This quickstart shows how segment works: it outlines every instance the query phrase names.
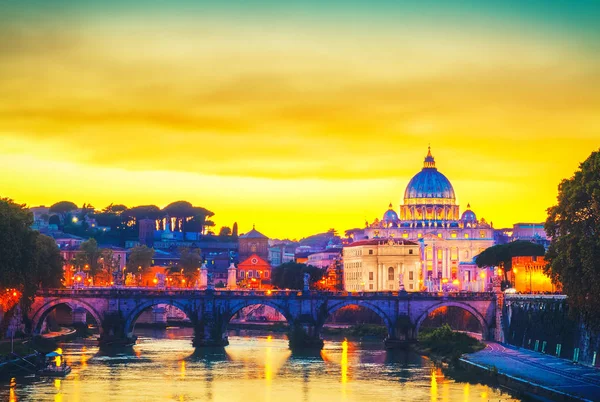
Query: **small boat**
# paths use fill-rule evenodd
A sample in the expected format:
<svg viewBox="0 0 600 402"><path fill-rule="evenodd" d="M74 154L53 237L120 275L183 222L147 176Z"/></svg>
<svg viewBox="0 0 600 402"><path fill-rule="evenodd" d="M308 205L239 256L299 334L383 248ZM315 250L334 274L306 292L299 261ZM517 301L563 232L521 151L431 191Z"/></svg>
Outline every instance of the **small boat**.
<svg viewBox="0 0 600 402"><path fill-rule="evenodd" d="M37 373L41 376L56 377L64 377L71 372L71 367L66 364L62 354L55 352L51 352L45 355L45 363L44 368Z"/></svg>

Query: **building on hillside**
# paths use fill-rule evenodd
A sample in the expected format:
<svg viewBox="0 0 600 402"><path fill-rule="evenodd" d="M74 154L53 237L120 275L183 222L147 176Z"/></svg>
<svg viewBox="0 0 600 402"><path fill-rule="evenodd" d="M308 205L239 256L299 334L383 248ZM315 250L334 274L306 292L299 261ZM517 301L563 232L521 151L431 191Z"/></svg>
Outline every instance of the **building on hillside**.
<svg viewBox="0 0 600 402"><path fill-rule="evenodd" d="M262 258L257 254L253 254L237 265L238 283L240 287L253 288L271 288L271 266L268 261Z"/></svg>
<svg viewBox="0 0 600 402"><path fill-rule="evenodd" d="M416 291L420 288L419 283L421 268L418 243L402 239L391 239L378 239L357 241L343 248L344 288L348 291L399 291L401 283L405 291Z"/></svg>
<svg viewBox="0 0 600 402"><path fill-rule="evenodd" d="M354 229L348 233L354 235L354 242L366 239L400 239L417 242L420 244L421 276L427 289L440 290L443 284L454 283L461 289L461 264L469 264L481 252L494 244L494 231L491 223L487 223L483 218L479 219L468 204L466 209L461 215L452 184L442 173L437 170L435 161L429 148L422 170L411 179L405 190L403 203L397 212L391 203L381 220L377 219L371 223L367 223L362 231Z"/></svg>
<svg viewBox="0 0 600 402"><path fill-rule="evenodd" d="M240 235L238 239L238 251L239 261L244 261L254 254L255 254L264 260L268 260L269 256L269 241L268 237L257 231L254 225L252 230L245 234Z"/></svg>
<svg viewBox="0 0 600 402"><path fill-rule="evenodd" d="M522 256L522 257L512 257L512 270L508 273L510 281L514 284L514 288L521 293L554 293L561 290L561 287L553 284L549 276L544 273L544 268L548 262L541 256Z"/></svg>
<svg viewBox="0 0 600 402"><path fill-rule="evenodd" d="M308 255L306 264L314 266L323 269L325 269L335 262L335 260L341 256L342 249L331 249L325 250L318 252L312 253Z"/></svg>
<svg viewBox="0 0 600 402"><path fill-rule="evenodd" d="M280 244L269 246L268 253L270 254L268 259L272 267L276 267L284 263L294 261L294 253L295 245Z"/></svg>

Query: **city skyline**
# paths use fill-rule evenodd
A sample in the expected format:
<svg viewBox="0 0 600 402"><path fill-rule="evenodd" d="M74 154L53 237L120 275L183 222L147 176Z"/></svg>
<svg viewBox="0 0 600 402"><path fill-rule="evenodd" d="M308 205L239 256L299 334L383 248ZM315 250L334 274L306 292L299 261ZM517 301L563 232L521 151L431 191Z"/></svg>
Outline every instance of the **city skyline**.
<svg viewBox="0 0 600 402"><path fill-rule="evenodd" d="M268 236L298 238L334 227L341 232L380 217L391 201L397 211L409 179L419 171L429 143L439 168L453 182L462 212L469 202L478 215L499 228L519 222L542 222L547 208L555 204L558 187L599 144L600 106L597 4L583 1L567 7L559 2L494 2L412 6L379 0L370 6L354 2L286 4L263 2L211 4L181 1L142 6L140 2L72 2L67 0L50 5L39 2L1 4L0 48L0 194L31 206L66 200L102 208L111 203L164 205L180 199L214 210L216 226L230 226L237 220L242 233L254 225Z"/></svg>

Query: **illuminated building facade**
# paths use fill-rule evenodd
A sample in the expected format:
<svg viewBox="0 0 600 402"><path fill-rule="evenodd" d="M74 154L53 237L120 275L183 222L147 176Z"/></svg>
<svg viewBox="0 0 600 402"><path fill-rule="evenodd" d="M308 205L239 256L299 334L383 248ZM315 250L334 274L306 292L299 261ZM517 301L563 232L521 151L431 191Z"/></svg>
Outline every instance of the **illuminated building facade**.
<svg viewBox="0 0 600 402"><path fill-rule="evenodd" d="M354 240L359 241L363 239L400 239L417 242L420 246L421 274L422 285L429 290L441 290L445 285L464 289L472 287L478 280L473 260L482 251L494 244L494 230L491 223L487 223L483 218L479 219L468 204L465 211L461 213L452 184L442 173L437 170L435 161L429 148L422 170L411 179L406 188L403 201L398 214L391 204L381 219L367 224L361 232L354 231Z"/></svg>
<svg viewBox="0 0 600 402"><path fill-rule="evenodd" d="M344 288L348 291L399 291L401 282L407 291L419 291L419 280L421 268L418 243L401 239L391 239L382 239L364 240L351 243L343 248Z"/></svg>
<svg viewBox="0 0 600 402"><path fill-rule="evenodd" d="M548 262L541 256L522 256L522 257L512 257L512 270L509 274L509 278L514 284L514 288L521 293L553 293L559 291L560 287L553 284L549 276L544 273L544 268Z"/></svg>

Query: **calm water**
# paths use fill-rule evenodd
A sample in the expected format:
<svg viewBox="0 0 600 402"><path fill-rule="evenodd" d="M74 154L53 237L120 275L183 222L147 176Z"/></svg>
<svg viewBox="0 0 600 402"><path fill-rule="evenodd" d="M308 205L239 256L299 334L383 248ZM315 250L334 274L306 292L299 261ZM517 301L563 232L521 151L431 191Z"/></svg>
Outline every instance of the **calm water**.
<svg viewBox="0 0 600 402"><path fill-rule="evenodd" d="M327 341L320 357L296 357L291 355L284 335L252 334L230 334L230 345L223 350L202 355L195 352L191 345L192 329L148 330L138 331L138 343L131 353L114 356L100 355L93 340L79 340L62 345L68 363L74 369L66 379L23 380L10 387L6 385L0 388L0 399L14 401L239 401L291 402L298 401L350 401L371 402L383 400L410 401L516 401L508 395L488 386L457 382L446 377L427 360L413 353L403 352L386 352L380 343L366 343L335 341Z"/></svg>

